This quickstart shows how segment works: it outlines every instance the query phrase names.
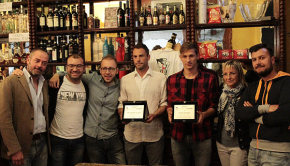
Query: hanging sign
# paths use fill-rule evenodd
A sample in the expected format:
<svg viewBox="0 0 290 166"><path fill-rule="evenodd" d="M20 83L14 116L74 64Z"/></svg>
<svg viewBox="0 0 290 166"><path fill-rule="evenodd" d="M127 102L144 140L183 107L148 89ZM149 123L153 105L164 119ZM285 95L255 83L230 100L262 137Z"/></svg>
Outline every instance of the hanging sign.
<svg viewBox="0 0 290 166"><path fill-rule="evenodd" d="M6 3L1 3L0 8L0 12L7 11L12 11L12 2L4 2Z"/></svg>

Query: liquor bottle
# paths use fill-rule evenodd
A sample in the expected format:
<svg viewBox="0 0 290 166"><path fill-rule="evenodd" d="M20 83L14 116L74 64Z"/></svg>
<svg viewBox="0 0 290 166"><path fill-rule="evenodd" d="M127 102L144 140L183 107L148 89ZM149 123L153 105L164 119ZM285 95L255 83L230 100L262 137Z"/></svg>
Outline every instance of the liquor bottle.
<svg viewBox="0 0 290 166"><path fill-rule="evenodd" d="M171 24L171 15L169 10L169 6L167 4L166 9L166 14L165 19L166 19L165 23L167 24Z"/></svg>
<svg viewBox="0 0 290 166"><path fill-rule="evenodd" d="M134 14L135 16L134 20L135 19L134 21L135 23L135 27L139 27L139 16L136 10Z"/></svg>
<svg viewBox="0 0 290 166"><path fill-rule="evenodd" d="M71 30L72 28L72 16L70 12L70 7L69 4L66 12L65 23L66 30Z"/></svg>
<svg viewBox="0 0 290 166"><path fill-rule="evenodd" d="M176 10L176 5L174 5L174 11L172 17L172 23L174 24L178 24L179 22L178 17L179 19L179 15L177 9Z"/></svg>
<svg viewBox="0 0 290 166"><path fill-rule="evenodd" d="M51 38L49 35L48 40L46 50L49 56L49 62L52 62L52 50L53 44L51 40Z"/></svg>
<svg viewBox="0 0 290 166"><path fill-rule="evenodd" d="M177 34L173 33L172 34L171 39L169 39L166 45L166 48L171 49L173 49L176 43L175 41Z"/></svg>
<svg viewBox="0 0 290 166"><path fill-rule="evenodd" d="M83 4L83 28L86 29L88 28L88 17L86 12L85 11L85 7Z"/></svg>
<svg viewBox="0 0 290 166"><path fill-rule="evenodd" d="M151 26L153 23L151 11L151 6L149 6L147 10L148 10L146 16L146 22L148 26Z"/></svg>
<svg viewBox="0 0 290 166"><path fill-rule="evenodd" d="M57 62L58 61L59 53L59 48L57 42L57 38L55 35L53 42L54 42L52 48L52 62Z"/></svg>
<svg viewBox="0 0 290 166"><path fill-rule="evenodd" d="M20 50L19 43L15 43L14 46L14 52L13 59L12 60L14 64L16 64L20 63L21 58L20 55L21 54Z"/></svg>
<svg viewBox="0 0 290 166"><path fill-rule="evenodd" d="M159 22L160 25L164 25L165 23L165 19L166 11L162 9L160 9Z"/></svg>
<svg viewBox="0 0 290 166"><path fill-rule="evenodd" d="M60 21L60 17L59 16L58 9L59 8L55 7L54 12L54 18L53 16L54 20L53 18L54 26L54 30L59 30L60 24L59 25Z"/></svg>
<svg viewBox="0 0 290 166"><path fill-rule="evenodd" d="M124 10L122 8L122 1L119 2L119 7L117 11L117 23L118 27L124 27L124 20L125 22L124 15Z"/></svg>
<svg viewBox="0 0 290 166"><path fill-rule="evenodd" d="M95 28L100 28L100 20L96 15L95 20L95 25L94 23Z"/></svg>
<svg viewBox="0 0 290 166"><path fill-rule="evenodd" d="M13 15L14 27L13 33L14 32L15 33L19 33L19 21L18 16L19 18L19 12L17 7L14 11Z"/></svg>
<svg viewBox="0 0 290 166"><path fill-rule="evenodd" d="M73 53L73 47L74 45L72 36L70 34L69 39L69 44L68 45L69 49L68 47L69 51L69 55L70 57Z"/></svg>
<svg viewBox="0 0 290 166"><path fill-rule="evenodd" d="M140 26L144 26L145 24L145 16L144 12L145 14L144 9L145 8L141 7L141 11L139 16L139 20Z"/></svg>
<svg viewBox="0 0 290 166"><path fill-rule="evenodd" d="M46 23L46 17L44 13L44 6L42 3L41 8L41 13L39 19L40 30L43 31L47 30L46 29L47 24Z"/></svg>
<svg viewBox="0 0 290 166"><path fill-rule="evenodd" d="M79 45L77 41L77 36L73 35L72 39L73 37L73 54L78 54Z"/></svg>
<svg viewBox="0 0 290 166"><path fill-rule="evenodd" d="M72 8L72 30L77 30L78 28L78 13L76 12L76 8L74 5Z"/></svg>
<svg viewBox="0 0 290 166"><path fill-rule="evenodd" d="M125 26L128 27L130 26L130 12L129 5L129 1L127 0L126 4L125 13L124 18L125 16Z"/></svg>
<svg viewBox="0 0 290 166"><path fill-rule="evenodd" d="M112 55L113 57L114 55L114 45L112 43L112 37L110 37L109 40L109 45L108 46L109 50L108 54Z"/></svg>
<svg viewBox="0 0 290 166"><path fill-rule="evenodd" d="M40 39L39 46L38 47L45 51L46 49L46 45L44 43L44 39Z"/></svg>
<svg viewBox="0 0 290 166"><path fill-rule="evenodd" d="M124 46L125 52L124 61L130 61L131 59L131 57L130 52L131 54L130 49L130 39L127 35L124 39Z"/></svg>
<svg viewBox="0 0 290 166"><path fill-rule="evenodd" d="M155 26L159 24L158 18L159 20L159 18L157 10L157 9L156 5L154 8L153 19L153 25L155 25Z"/></svg>
<svg viewBox="0 0 290 166"><path fill-rule="evenodd" d="M103 57L106 57L109 53L109 48L107 40L107 37L105 37L105 41L103 47Z"/></svg>
<svg viewBox="0 0 290 166"><path fill-rule="evenodd" d="M24 22L24 33L29 32L29 27L28 14L28 10L26 10L25 9L23 18ZM30 54L30 53L28 50L27 52Z"/></svg>
<svg viewBox="0 0 290 166"><path fill-rule="evenodd" d="M54 29L54 16L52 8L50 7L48 11L47 20L47 22L48 30L51 31Z"/></svg>
<svg viewBox="0 0 290 166"><path fill-rule="evenodd" d="M183 10L183 6L181 3L180 7L179 18L179 24L185 24L185 14Z"/></svg>
<svg viewBox="0 0 290 166"><path fill-rule="evenodd" d="M58 6L59 16L59 28L60 30L64 30L65 29L64 16L63 10L61 6Z"/></svg>

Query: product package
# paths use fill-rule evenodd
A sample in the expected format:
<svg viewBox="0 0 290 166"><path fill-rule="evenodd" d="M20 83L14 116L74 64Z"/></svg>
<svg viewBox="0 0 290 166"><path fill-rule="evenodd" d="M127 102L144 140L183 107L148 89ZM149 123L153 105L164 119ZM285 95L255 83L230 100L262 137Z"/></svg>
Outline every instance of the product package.
<svg viewBox="0 0 290 166"><path fill-rule="evenodd" d="M209 24L214 23L221 23L221 15L220 6L216 5L211 5L213 6L209 6L208 9L208 18L209 18L208 22Z"/></svg>
<svg viewBox="0 0 290 166"><path fill-rule="evenodd" d="M242 49L244 50L233 50L233 58L236 59L248 59L248 50L246 49Z"/></svg>
<svg viewBox="0 0 290 166"><path fill-rule="evenodd" d="M233 58L232 54L232 50L231 49L227 49L225 50L221 50L217 51L219 52L219 54L218 58L221 59L232 59Z"/></svg>
<svg viewBox="0 0 290 166"><path fill-rule="evenodd" d="M198 42L199 52L199 58L202 59L217 59L217 44L216 46L217 41L215 40L211 41L208 41Z"/></svg>

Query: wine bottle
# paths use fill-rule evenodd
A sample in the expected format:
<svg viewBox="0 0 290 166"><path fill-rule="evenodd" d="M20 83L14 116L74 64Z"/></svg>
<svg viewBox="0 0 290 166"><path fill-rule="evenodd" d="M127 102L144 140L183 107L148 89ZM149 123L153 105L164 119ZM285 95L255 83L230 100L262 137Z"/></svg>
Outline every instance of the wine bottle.
<svg viewBox="0 0 290 166"><path fill-rule="evenodd" d="M54 30L54 18L53 9L50 7L48 11L47 20L47 24L49 32L50 31Z"/></svg>
<svg viewBox="0 0 290 166"><path fill-rule="evenodd" d="M74 5L72 8L72 30L77 30L78 28L78 13L76 12L76 8Z"/></svg>
<svg viewBox="0 0 290 166"><path fill-rule="evenodd" d="M54 23L54 30L59 30L59 29L60 23L59 25L60 21L59 15L58 11L58 8L56 7L55 6L54 13L54 17L53 21Z"/></svg>
<svg viewBox="0 0 290 166"><path fill-rule="evenodd" d="M86 12L85 11L85 7L83 4L83 28L86 29L88 28L88 17Z"/></svg>
<svg viewBox="0 0 290 166"><path fill-rule="evenodd" d="M146 22L148 26L151 26L153 23L151 11L151 7L149 6L146 13L147 13L146 16Z"/></svg>
<svg viewBox="0 0 290 166"><path fill-rule="evenodd" d="M159 20L159 18L157 10L157 9L156 5L154 8L153 19L153 25L155 25L155 26L159 24L158 18Z"/></svg>
<svg viewBox="0 0 290 166"><path fill-rule="evenodd" d="M172 35L170 39L168 41L166 45L166 48L173 49L176 43L175 39L176 39L177 34L173 33L172 34Z"/></svg>
<svg viewBox="0 0 290 166"><path fill-rule="evenodd" d="M68 4L67 12L66 13L65 22L66 30L71 30L72 28L72 16L70 12L70 7Z"/></svg>
<svg viewBox="0 0 290 166"><path fill-rule="evenodd" d="M118 27L124 27L124 12L122 8L122 1L119 2L119 7L117 11L117 23Z"/></svg>
<svg viewBox="0 0 290 166"><path fill-rule="evenodd" d="M112 43L112 37L109 38L109 43L108 47L109 49L109 53L107 53L113 56L114 56L114 45Z"/></svg>
<svg viewBox="0 0 290 166"><path fill-rule="evenodd" d="M64 30L65 29L64 24L65 26L64 21L64 15L63 10L61 6L58 6L59 16L59 28L60 30Z"/></svg>
<svg viewBox="0 0 290 166"><path fill-rule="evenodd" d="M141 11L139 16L139 20L140 26L144 26L145 24L145 20L144 9L145 8L141 7Z"/></svg>
<svg viewBox="0 0 290 166"><path fill-rule="evenodd" d="M185 14L183 10L183 6L181 3L180 7L179 18L179 24L185 24Z"/></svg>
<svg viewBox="0 0 290 166"><path fill-rule="evenodd" d="M58 60L59 54L59 50L57 42L57 38L55 35L53 41L54 42L52 48L52 62L57 62Z"/></svg>
<svg viewBox="0 0 290 166"><path fill-rule="evenodd" d="M179 23L178 19L179 17L178 12L176 8L176 5L174 5L174 11L172 17L172 21L173 19L172 24L174 24L174 25Z"/></svg>
<svg viewBox="0 0 290 166"><path fill-rule="evenodd" d="M129 1L127 0L126 4L125 13L124 18L125 16L125 26L128 27L130 26L130 12L129 5Z"/></svg>
<svg viewBox="0 0 290 166"><path fill-rule="evenodd" d="M165 23L167 24L171 24L171 15L169 10L169 6L167 4L166 9Z"/></svg>
<svg viewBox="0 0 290 166"><path fill-rule="evenodd" d="M105 37L105 41L103 47L103 57L106 57L109 53L109 48L108 44L107 37Z"/></svg>
<svg viewBox="0 0 290 166"><path fill-rule="evenodd" d="M41 13L39 19L40 29L41 31L45 31L46 29L47 24L46 21L46 17L44 13L44 6L42 3L41 8Z"/></svg>

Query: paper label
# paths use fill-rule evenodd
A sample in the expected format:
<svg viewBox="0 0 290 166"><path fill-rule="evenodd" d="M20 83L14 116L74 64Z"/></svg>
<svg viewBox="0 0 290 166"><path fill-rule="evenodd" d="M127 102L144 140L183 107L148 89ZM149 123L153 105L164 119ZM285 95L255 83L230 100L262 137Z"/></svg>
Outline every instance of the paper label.
<svg viewBox="0 0 290 166"><path fill-rule="evenodd" d="M5 11L12 11L12 2L7 2L5 3L1 3L0 8L0 12Z"/></svg>
<svg viewBox="0 0 290 166"><path fill-rule="evenodd" d="M10 33L9 36L9 42L24 42L29 41L29 33Z"/></svg>

